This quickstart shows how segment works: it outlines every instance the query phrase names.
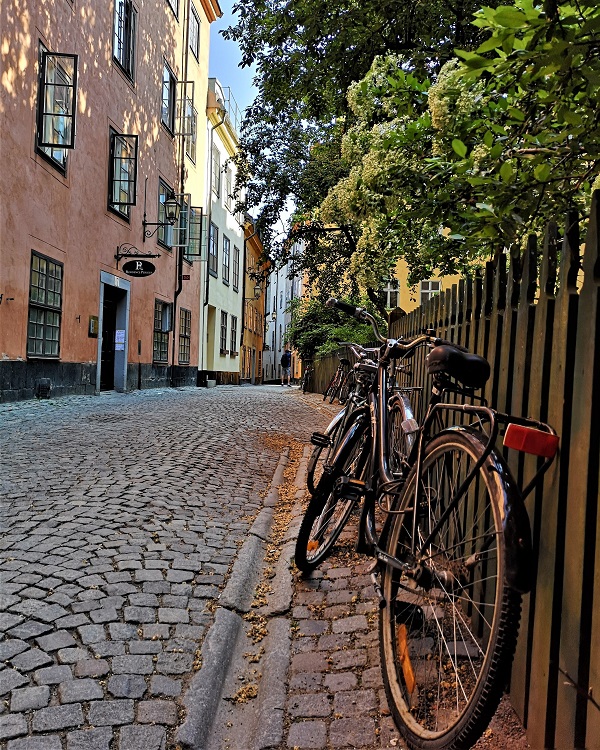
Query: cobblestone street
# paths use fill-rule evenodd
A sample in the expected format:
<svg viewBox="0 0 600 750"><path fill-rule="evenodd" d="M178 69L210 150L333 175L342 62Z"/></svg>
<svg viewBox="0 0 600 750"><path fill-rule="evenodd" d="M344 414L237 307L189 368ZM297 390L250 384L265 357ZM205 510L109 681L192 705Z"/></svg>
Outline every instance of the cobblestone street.
<svg viewBox="0 0 600 750"><path fill-rule="evenodd" d="M279 432L306 441L317 425L314 410L287 389L267 387L159 390L0 405L2 536L1 548L0 653L0 746L9 750L151 750L174 746L174 732L181 718L181 697L198 664L199 646L211 621L215 601L237 551L262 503L262 499L280 456L263 441L266 434Z"/></svg>

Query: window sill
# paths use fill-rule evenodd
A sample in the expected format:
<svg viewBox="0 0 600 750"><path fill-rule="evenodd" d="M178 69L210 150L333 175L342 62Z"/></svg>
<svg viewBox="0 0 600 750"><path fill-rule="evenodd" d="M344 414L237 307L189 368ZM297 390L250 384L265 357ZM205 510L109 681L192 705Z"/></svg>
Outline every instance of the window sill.
<svg viewBox="0 0 600 750"><path fill-rule="evenodd" d="M222 279L223 284L227 286L228 288L230 285L229 281L227 281L224 279Z"/></svg>
<svg viewBox="0 0 600 750"><path fill-rule="evenodd" d="M229 350L224 349L220 349L220 354L223 356L225 356L229 354Z"/></svg>
<svg viewBox="0 0 600 750"><path fill-rule="evenodd" d="M230 357L234 358L238 356L239 354L240 353L236 351L232 351L231 353L230 351Z"/></svg>
<svg viewBox="0 0 600 750"><path fill-rule="evenodd" d="M50 355L32 354L28 354L26 358L29 360L45 360L60 361L60 355Z"/></svg>
<svg viewBox="0 0 600 750"><path fill-rule="evenodd" d="M218 276L217 272L213 271L214 270L209 269L209 275L215 278L218 278Z"/></svg>

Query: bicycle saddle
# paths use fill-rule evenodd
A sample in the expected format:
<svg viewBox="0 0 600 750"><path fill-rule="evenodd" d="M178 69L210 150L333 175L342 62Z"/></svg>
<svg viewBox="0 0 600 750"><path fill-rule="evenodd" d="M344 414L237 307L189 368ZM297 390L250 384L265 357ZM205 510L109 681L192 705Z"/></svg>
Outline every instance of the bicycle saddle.
<svg viewBox="0 0 600 750"><path fill-rule="evenodd" d="M432 349L426 359L429 374L444 373L454 378L464 386L472 388L482 388L490 377L490 365L486 359L475 354L461 351L450 345L440 345Z"/></svg>

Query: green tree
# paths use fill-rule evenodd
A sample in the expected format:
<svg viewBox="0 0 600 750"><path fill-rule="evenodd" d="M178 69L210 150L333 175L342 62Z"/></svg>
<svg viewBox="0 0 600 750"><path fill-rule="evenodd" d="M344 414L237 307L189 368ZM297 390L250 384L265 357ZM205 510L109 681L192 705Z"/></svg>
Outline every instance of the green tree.
<svg viewBox="0 0 600 750"><path fill-rule="evenodd" d="M285 247L276 228L279 218L291 200L302 218L318 207L330 188L332 180L345 176L347 168L339 152L340 136L349 125L346 92L350 84L361 79L368 71L374 58L389 51L403 54L407 66L420 70L436 70L453 55L453 46L476 47L482 37L480 30L470 24L472 12L480 5L474 0L431 0L427 3L408 0L239 0L234 7L238 22L224 33L225 37L236 41L242 52L242 65L256 64L258 97L246 113L242 133L242 147L239 160L245 180L247 209L259 208L256 224L268 253L273 257L284 257ZM348 246L338 241L339 259L354 253L350 227L341 228L349 240ZM313 216L312 228L317 229L319 217Z"/></svg>

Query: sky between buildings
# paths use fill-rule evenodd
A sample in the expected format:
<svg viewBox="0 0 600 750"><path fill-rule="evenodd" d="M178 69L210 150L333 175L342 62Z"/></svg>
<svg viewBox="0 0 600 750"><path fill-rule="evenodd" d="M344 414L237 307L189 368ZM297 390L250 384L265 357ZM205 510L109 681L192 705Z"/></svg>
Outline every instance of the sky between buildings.
<svg viewBox="0 0 600 750"><path fill-rule="evenodd" d="M211 24L210 39L209 76L217 78L223 87L229 87L240 109L243 110L251 104L257 91L252 84L252 80L254 73L253 68L243 68L238 67L241 57L237 44L231 41L226 41L219 32L233 24L236 20L231 10L236 0L219 0L219 4L224 15Z"/></svg>

